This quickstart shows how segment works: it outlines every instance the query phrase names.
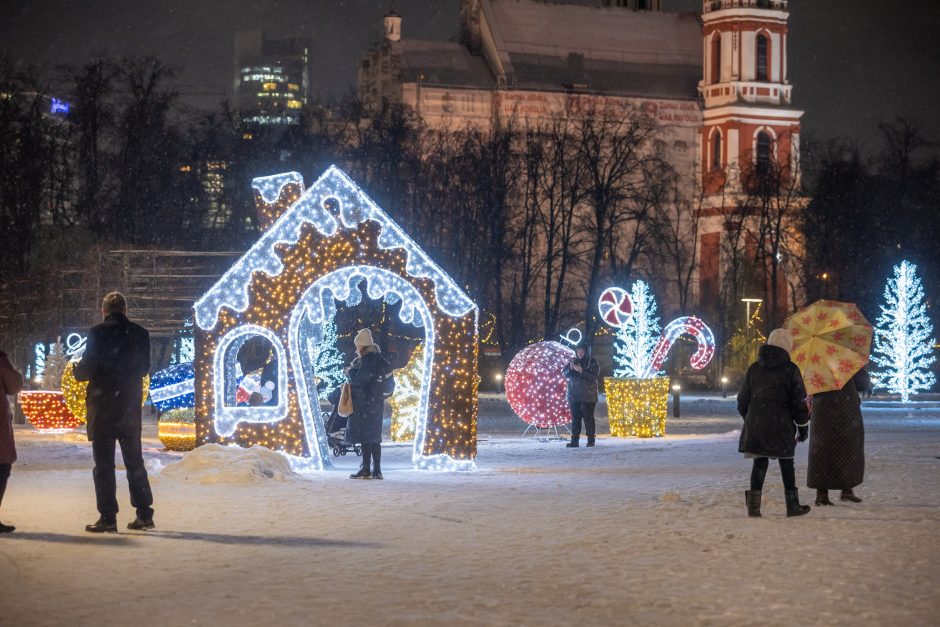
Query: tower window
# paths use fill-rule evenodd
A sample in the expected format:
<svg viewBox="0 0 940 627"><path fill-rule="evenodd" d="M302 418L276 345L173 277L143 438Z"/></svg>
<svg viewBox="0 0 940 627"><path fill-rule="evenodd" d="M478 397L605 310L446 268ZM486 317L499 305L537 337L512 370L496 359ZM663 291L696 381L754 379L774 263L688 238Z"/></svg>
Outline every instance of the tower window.
<svg viewBox="0 0 940 627"><path fill-rule="evenodd" d="M720 132L716 130L712 136L711 171L717 171L722 169L722 138Z"/></svg>
<svg viewBox="0 0 940 627"><path fill-rule="evenodd" d="M756 81L765 81L769 80L769 50L770 44L769 39L766 34L762 33L757 35L756 42Z"/></svg>
<svg viewBox="0 0 940 627"><path fill-rule="evenodd" d="M769 133L762 131L758 133L757 140L756 169L759 174L766 174L770 172L773 161L772 149L773 147L773 140Z"/></svg>
<svg viewBox="0 0 940 627"><path fill-rule="evenodd" d="M711 58L712 62L711 73L711 83L716 84L720 82L721 78L721 37L720 33L715 33L712 38L711 51Z"/></svg>

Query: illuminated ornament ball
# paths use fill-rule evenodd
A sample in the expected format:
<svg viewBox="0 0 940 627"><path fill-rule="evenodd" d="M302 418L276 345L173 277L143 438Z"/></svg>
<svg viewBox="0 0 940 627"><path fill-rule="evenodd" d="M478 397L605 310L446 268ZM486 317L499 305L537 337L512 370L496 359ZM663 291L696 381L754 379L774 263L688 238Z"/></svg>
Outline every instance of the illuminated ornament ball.
<svg viewBox="0 0 940 627"><path fill-rule="evenodd" d="M194 449L196 444L195 421L195 408L174 408L162 414L158 422L158 436L161 442L168 450L177 451L190 451Z"/></svg>
<svg viewBox="0 0 940 627"><path fill-rule="evenodd" d="M74 368L77 361L69 361L64 370L61 383L61 393L64 403L77 422L76 427L87 422L86 392L88 383L84 381L78 381L74 375ZM148 394L151 376L147 375L143 378L142 385L143 391L141 405L144 405Z"/></svg>
<svg viewBox="0 0 940 627"><path fill-rule="evenodd" d="M610 326L616 328L621 328L625 326L633 313L633 304L629 295L624 289L617 287L609 287L602 293L598 302L598 310L604 322Z"/></svg>
<svg viewBox="0 0 940 627"><path fill-rule="evenodd" d="M19 400L25 416L36 429L41 431L52 432L71 430L80 426L83 421L78 419L69 409L65 402L62 391L38 391L24 391L19 393Z"/></svg>
<svg viewBox="0 0 940 627"><path fill-rule="evenodd" d="M194 390L194 371L193 364L189 362L168 367L155 373L150 381L150 393L151 401L160 412L166 412L174 409L191 408L195 407Z"/></svg>
<svg viewBox="0 0 940 627"><path fill-rule="evenodd" d="M556 426L569 423L572 419L565 396L567 383L561 372L563 368L575 355L573 350L553 341L543 341L528 346L515 355L506 371L505 384L507 399L514 412L527 423L540 428Z"/></svg>

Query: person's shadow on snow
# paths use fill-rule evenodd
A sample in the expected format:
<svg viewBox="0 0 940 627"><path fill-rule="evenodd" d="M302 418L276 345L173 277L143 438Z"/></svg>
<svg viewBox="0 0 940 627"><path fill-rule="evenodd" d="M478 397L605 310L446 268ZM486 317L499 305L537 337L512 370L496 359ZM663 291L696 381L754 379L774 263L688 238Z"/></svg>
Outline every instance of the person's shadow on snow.
<svg viewBox="0 0 940 627"><path fill-rule="evenodd" d="M195 532L167 531L157 530L137 533L111 534L69 534L34 532L16 532L8 535L4 540L23 540L56 543L79 544L103 544L111 546L140 546L138 540L144 538L198 541L221 544L237 545L241 544L304 547L376 548L377 544L369 542L361 542L310 537L284 536L236 535Z"/></svg>

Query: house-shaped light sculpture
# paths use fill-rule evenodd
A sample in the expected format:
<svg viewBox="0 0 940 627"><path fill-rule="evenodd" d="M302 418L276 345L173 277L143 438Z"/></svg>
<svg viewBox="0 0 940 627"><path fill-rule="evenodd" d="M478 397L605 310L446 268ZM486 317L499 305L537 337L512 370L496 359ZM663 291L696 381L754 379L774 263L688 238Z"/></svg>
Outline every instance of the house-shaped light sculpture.
<svg viewBox="0 0 940 627"><path fill-rule="evenodd" d="M315 347L322 338L325 325L336 313L335 300L352 306L362 301L359 286L364 279L368 296L393 305L400 302L400 320L424 329L426 350L413 456L414 467L444 470L472 470L476 453L478 309L465 292L342 171L333 165L307 190L300 174L293 172L255 179L252 184L264 234L194 306L196 326L195 390L197 443L215 442L245 446L260 444L287 455L297 469L323 469L330 466L329 450L316 392ZM259 390L248 404L239 381L245 376L237 359L240 348L253 337L270 348L270 361L253 389Z"/></svg>

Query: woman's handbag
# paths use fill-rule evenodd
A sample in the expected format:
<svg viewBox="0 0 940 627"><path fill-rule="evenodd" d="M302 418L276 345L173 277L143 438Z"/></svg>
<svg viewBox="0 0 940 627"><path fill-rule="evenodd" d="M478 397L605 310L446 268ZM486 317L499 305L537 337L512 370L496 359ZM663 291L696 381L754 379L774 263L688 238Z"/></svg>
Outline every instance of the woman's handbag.
<svg viewBox="0 0 940 627"><path fill-rule="evenodd" d="M337 407L337 413L342 417L349 417L354 411L351 391L351 387L349 383L342 384L342 388L339 401Z"/></svg>

